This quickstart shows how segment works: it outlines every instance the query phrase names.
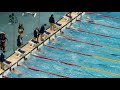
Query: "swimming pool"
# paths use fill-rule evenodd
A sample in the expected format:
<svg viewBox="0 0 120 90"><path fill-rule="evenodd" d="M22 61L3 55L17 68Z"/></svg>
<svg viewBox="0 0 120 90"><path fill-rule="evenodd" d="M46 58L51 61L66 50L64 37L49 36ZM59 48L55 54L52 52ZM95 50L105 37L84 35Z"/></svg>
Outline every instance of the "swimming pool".
<svg viewBox="0 0 120 90"><path fill-rule="evenodd" d="M22 16L22 13L24 12L0 12L0 32L5 32L6 34L6 38L7 36L8 40L6 44L6 51L5 56L8 57L17 49L17 45L16 43L18 35L18 29L19 23L22 23L24 27L25 31L24 30L24 35L23 40L24 44L28 42L28 39L29 41L32 37L33 39L33 32L35 28L40 26L44 24L48 24L47 25L46 29L47 28L50 26L48 21L51 14L53 14L55 17L56 22L59 19L68 12L34 12L38 14L36 15L35 19L32 15L25 16ZM12 13L14 13L18 20L18 23L14 24L8 24L9 20L9 15ZM40 13L40 17L39 15Z"/></svg>
<svg viewBox="0 0 120 90"><path fill-rule="evenodd" d="M119 57L120 59L120 53L119 55L120 50L119 45L120 45L119 40L119 36L120 32L119 29L120 25L119 24L120 20L117 18L116 13L110 12L112 13L103 12L102 15L100 13L96 12L96 13L89 14L85 14L78 22L74 23L71 27L64 30L65 34L65 37L57 37L56 39L57 43L52 43L50 42L46 45L41 47L42 52L33 52L33 55L30 56L28 61L24 62L25 63L21 64L27 66L27 68L20 66L16 67L16 69L23 73L22 74L21 76L18 76L10 72L7 76L11 78L119 78L120 76L120 65L119 67L120 62ZM87 16L89 16L96 23L91 23L83 22L83 18ZM107 16L114 16L114 18L109 17Z"/></svg>

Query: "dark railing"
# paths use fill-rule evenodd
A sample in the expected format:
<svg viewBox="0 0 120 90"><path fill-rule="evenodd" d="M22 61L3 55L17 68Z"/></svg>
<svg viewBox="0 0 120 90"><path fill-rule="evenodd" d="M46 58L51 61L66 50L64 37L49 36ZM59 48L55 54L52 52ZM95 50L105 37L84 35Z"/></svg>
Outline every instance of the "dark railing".
<svg viewBox="0 0 120 90"><path fill-rule="evenodd" d="M75 18L71 19L68 23L61 27L62 28L56 31L56 32L47 38L41 43L39 44L32 50L24 56L19 59L18 61L5 70L3 70L5 71L0 74L1 75L5 74L3 73L10 69L11 71L11 67L13 67L16 63L18 66L18 62L22 59L26 57L25 56L27 56L29 54L39 46L42 44L45 44L43 43L49 39L51 38L49 37L51 37L57 33L58 31L62 31L60 30L62 29L76 18L83 13L82 11L81 13L76 16ZM58 22L64 17L62 17L56 22ZM21 47L23 47L29 43L27 42L26 44ZM8 58L14 54L15 52L8 57ZM50 28L49 26L46 30ZM70 14L68 13L64 15Z"/></svg>

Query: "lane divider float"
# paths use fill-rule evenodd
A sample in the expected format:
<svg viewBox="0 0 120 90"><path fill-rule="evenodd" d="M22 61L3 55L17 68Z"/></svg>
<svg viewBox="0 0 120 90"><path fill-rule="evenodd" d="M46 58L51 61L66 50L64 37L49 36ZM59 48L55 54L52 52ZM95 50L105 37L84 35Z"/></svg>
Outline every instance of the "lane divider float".
<svg viewBox="0 0 120 90"><path fill-rule="evenodd" d="M10 78L7 76L2 76L2 78Z"/></svg>
<svg viewBox="0 0 120 90"><path fill-rule="evenodd" d="M106 49L118 51L120 52L120 49L119 48L115 48L108 46L104 46L100 45L87 42L81 41L82 40L77 40L70 38L64 36L64 39L69 40L74 42L78 42L87 44L93 46L95 46L103 48L108 48Z"/></svg>
<svg viewBox="0 0 120 90"><path fill-rule="evenodd" d="M53 46L45 45L43 45L49 48L56 49L56 50L60 50L68 52L70 52L81 55L86 56L87 56L101 60L112 62L120 63L120 60L115 60L111 59L98 56L94 56L89 54L85 54L80 52L76 52L69 50L68 50L61 48L57 48Z"/></svg>
<svg viewBox="0 0 120 90"><path fill-rule="evenodd" d="M112 26L101 24L100 24L93 22L87 22L85 23L92 24L102 26L108 27L109 28L113 28L117 30L120 30L120 28ZM77 22L81 22L81 20L76 20Z"/></svg>
<svg viewBox="0 0 120 90"><path fill-rule="evenodd" d="M85 33L91 34L104 37L109 38L120 39L120 38L111 36L103 35L105 34L100 34L93 32L91 32L83 30L78 30L71 28L67 28L67 30L72 30L80 32Z"/></svg>
<svg viewBox="0 0 120 90"><path fill-rule="evenodd" d="M48 74L49 74L63 78L69 78L69 77L57 74L50 72L45 71L36 69L37 68L32 68L28 66L24 66L19 64L18 66L23 66L21 67L28 68L30 70L38 72L42 72Z"/></svg>
<svg viewBox="0 0 120 90"><path fill-rule="evenodd" d="M107 71L94 68L90 68L85 66L81 66L79 65L73 64L66 62L65 62L58 60L53 59L41 56L40 56L33 54L32 55L32 56L43 59L43 60L47 60L60 63L71 66L75 66L80 68L90 70L95 72L100 73L108 74L114 76L120 76L120 74L116 74L111 72L107 72Z"/></svg>
<svg viewBox="0 0 120 90"><path fill-rule="evenodd" d="M114 17L115 16L110 16L102 14L97 14L93 12L87 12L84 14L92 14L98 16L100 16L106 18L112 18L118 20L120 20L120 18Z"/></svg>

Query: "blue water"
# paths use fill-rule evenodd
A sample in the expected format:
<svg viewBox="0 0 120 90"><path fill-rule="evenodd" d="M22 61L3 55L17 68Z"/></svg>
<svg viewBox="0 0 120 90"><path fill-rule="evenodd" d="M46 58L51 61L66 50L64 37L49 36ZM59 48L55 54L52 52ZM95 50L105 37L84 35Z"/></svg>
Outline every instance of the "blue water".
<svg viewBox="0 0 120 90"><path fill-rule="evenodd" d="M75 42L68 40L67 40L62 37L57 37L59 38L56 38L57 43L50 43L47 45L53 46L58 48L62 48L68 50L74 51L72 52L67 52L62 50L58 50L46 47L46 46L41 47L42 52L34 52L39 56L41 56L61 61L66 62L77 65L87 67L85 68L81 68L79 67L66 65L58 62L55 62L46 60L32 56L30 58L28 61L23 63L23 65L24 65L41 70L48 72L53 72L51 73L57 74L71 78L119 78L120 76L120 75L116 76L114 75L119 74L120 74L120 55L119 53L120 51L112 50L108 48L104 48L95 46L93 46L83 43L79 42ZM86 42L88 42L94 44L98 44L104 46L108 46L108 47L120 49L120 46L119 39L110 38L106 38L104 37L91 34L88 34L71 30L65 29L64 31L66 36L72 37L72 39L79 40ZM77 27L77 31L78 30L82 29L86 31L93 32L101 34L108 35L119 38L119 35L120 31L112 28L107 28L109 27L95 25L91 24L87 24L86 22L75 22L70 28ZM16 68L16 69L23 73L22 74L21 76L18 76L12 73L10 73L6 76L13 78L62 78L57 76L48 74L42 72L38 72L30 70L26 68L20 66ZM83 18L87 16L88 16L92 19L97 23L107 25L116 27L120 27L119 22L120 24L120 20L116 20L111 18L105 18L97 16L91 14L87 14L83 16L81 20L85 19ZM119 17L120 16L116 14L120 14L120 13L116 13L110 12L112 13L104 12L101 14ZM89 54L93 56L93 57L86 56L74 53L73 52L75 52L80 52L84 54ZM96 58L94 58L94 56L98 56L101 57L100 59ZM95 70L102 70L101 72L93 71ZM111 60L116 60L119 62L114 62ZM100 12L95 12L98 13ZM113 54L115 55L110 55ZM113 74L108 74L111 73Z"/></svg>

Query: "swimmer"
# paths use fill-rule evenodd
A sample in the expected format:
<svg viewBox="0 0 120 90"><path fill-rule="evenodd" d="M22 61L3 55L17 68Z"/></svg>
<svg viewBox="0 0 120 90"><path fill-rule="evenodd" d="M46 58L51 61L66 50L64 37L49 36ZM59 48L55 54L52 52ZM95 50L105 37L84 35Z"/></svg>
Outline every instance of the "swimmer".
<svg viewBox="0 0 120 90"><path fill-rule="evenodd" d="M119 55L113 54L109 54L113 56L119 57Z"/></svg>
<svg viewBox="0 0 120 90"><path fill-rule="evenodd" d="M38 50L37 48L37 52L41 52L41 51L40 47Z"/></svg>
<svg viewBox="0 0 120 90"><path fill-rule="evenodd" d="M78 30L78 27L74 25L72 25L71 28L75 30Z"/></svg>
<svg viewBox="0 0 120 90"><path fill-rule="evenodd" d="M42 53L43 53L43 52L40 48L35 51Z"/></svg>
<svg viewBox="0 0 120 90"><path fill-rule="evenodd" d="M17 75L20 76L22 75L22 73L13 68L12 69L11 71Z"/></svg>
<svg viewBox="0 0 120 90"><path fill-rule="evenodd" d="M93 21L92 21L90 17L86 17L86 21L89 22L95 22Z"/></svg>
<svg viewBox="0 0 120 90"><path fill-rule="evenodd" d="M63 36L64 36L64 32L63 31L60 33L60 37Z"/></svg>
<svg viewBox="0 0 120 90"><path fill-rule="evenodd" d="M90 19L91 18L87 16L86 19L87 20L89 21Z"/></svg>
<svg viewBox="0 0 120 90"><path fill-rule="evenodd" d="M24 57L24 61L28 61L28 58Z"/></svg>
<svg viewBox="0 0 120 90"><path fill-rule="evenodd" d="M55 38L53 38L49 41L55 43L57 42Z"/></svg>
<svg viewBox="0 0 120 90"><path fill-rule="evenodd" d="M63 37L72 39L74 37L70 37L72 36L65 34L63 31L59 34L61 35L57 37Z"/></svg>
<svg viewBox="0 0 120 90"><path fill-rule="evenodd" d="M58 45L63 46L63 44L55 40L57 39L53 38L49 41L51 42Z"/></svg>
<svg viewBox="0 0 120 90"><path fill-rule="evenodd" d="M41 53L42 54L48 54L48 53L43 51L39 48L38 50L37 48L37 52ZM37 54L36 53L36 55L37 55Z"/></svg>

